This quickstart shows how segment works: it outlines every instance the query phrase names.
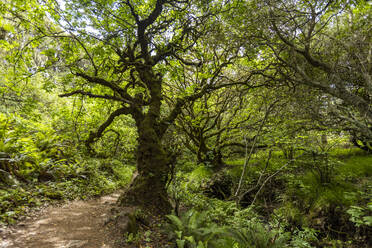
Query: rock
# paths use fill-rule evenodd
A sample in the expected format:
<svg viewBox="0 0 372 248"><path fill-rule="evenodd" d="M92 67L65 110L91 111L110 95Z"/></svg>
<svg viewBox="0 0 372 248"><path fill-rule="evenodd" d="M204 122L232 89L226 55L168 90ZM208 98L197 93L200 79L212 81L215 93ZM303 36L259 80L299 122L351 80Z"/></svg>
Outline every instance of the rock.
<svg viewBox="0 0 372 248"><path fill-rule="evenodd" d="M88 243L90 241L86 240L70 240L66 247L67 248L78 248L82 247Z"/></svg>
<svg viewBox="0 0 372 248"><path fill-rule="evenodd" d="M116 227L122 234L127 233L131 233L135 234L137 233L139 229L139 225L135 214L135 209L133 208L125 208L121 209L119 208L111 211L117 211L119 212L111 217L111 220L113 217L114 221L114 224ZM109 218L107 222L111 222Z"/></svg>
<svg viewBox="0 0 372 248"><path fill-rule="evenodd" d="M2 240L4 241L0 241L0 248L4 248L8 247L13 244L11 241L7 240Z"/></svg>
<svg viewBox="0 0 372 248"><path fill-rule="evenodd" d="M129 224L130 220L127 215L119 215L117 216L115 221L118 229L123 233L130 232L130 230L129 230L131 225Z"/></svg>

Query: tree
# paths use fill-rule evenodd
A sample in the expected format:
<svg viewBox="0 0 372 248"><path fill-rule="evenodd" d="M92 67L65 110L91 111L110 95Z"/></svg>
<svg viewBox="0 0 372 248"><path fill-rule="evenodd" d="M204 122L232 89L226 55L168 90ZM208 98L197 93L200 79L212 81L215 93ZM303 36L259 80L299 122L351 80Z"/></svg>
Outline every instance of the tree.
<svg viewBox="0 0 372 248"><path fill-rule="evenodd" d="M116 108L95 131L91 131L86 141L88 147L102 135L119 115L131 115L135 122L138 134L138 145L136 154L138 175L122 199L122 203L133 204L167 213L170 209L165 187L170 169L166 148L162 146L162 140L170 125L172 125L184 106L212 91L230 85L221 79L225 69L238 57L239 47L233 42L227 43L219 13L228 12L231 4L218 1L173 1L159 0L147 2L137 1L110 1L106 0L84 1L72 0L61 2L45 0L41 5L33 1L27 6L39 13L49 13L36 20L33 15L24 12L14 13L12 8L8 9L10 14L14 14L25 23L37 31L37 36L27 44L37 46L44 39L52 40L54 47L43 52L49 58L45 67L62 66L70 72L65 73L61 82L66 91L61 97L81 95L99 100L110 101Z"/></svg>
<svg viewBox="0 0 372 248"><path fill-rule="evenodd" d="M196 155L198 163L203 163L210 167L217 172L225 166L223 159L234 153L244 154L247 144L251 149L251 145L255 148L265 148L269 145L262 143L252 144L257 134L257 130L267 119L274 107L275 98L271 104L263 89L258 89L252 84L239 87L221 90L205 95L198 101L186 106L178 118L176 122L180 132L184 134L183 143L192 153ZM263 87L262 85L256 86L257 87ZM259 135L261 137L262 131Z"/></svg>
<svg viewBox="0 0 372 248"><path fill-rule="evenodd" d="M355 2L349 1L308 1L301 3L294 1L267 1L262 5L266 11L265 15L268 21L266 27L267 35L262 37L276 59L276 80L290 82L294 84L303 84L321 91L333 97L328 106L328 112L345 123L344 129L350 131L364 143L369 143L372 139L371 125L372 121L371 101L372 87L371 74L372 70L371 63L371 32L370 27L371 17L370 13L371 5L364 1Z"/></svg>
<svg viewBox="0 0 372 248"><path fill-rule="evenodd" d="M177 119L177 125L182 133L184 133L183 143L191 152L195 154L199 163L207 164L217 171L223 167L223 150L230 145L231 139L228 134L238 130L240 126L247 119L238 120L238 113L243 107L243 95L238 91L232 90L224 90L204 95L200 100L187 105Z"/></svg>

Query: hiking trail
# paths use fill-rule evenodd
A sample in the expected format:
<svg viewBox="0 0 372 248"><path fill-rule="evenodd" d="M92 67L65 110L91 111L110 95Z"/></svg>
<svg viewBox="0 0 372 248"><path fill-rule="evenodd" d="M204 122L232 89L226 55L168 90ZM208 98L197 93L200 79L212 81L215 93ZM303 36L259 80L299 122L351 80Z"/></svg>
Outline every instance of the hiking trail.
<svg viewBox="0 0 372 248"><path fill-rule="evenodd" d="M33 217L29 217L13 226L4 229L0 229L0 248L115 248L115 231L106 226L106 223L110 214L110 210L118 198L121 193L116 193L98 198L85 201L79 200L68 202L61 206L49 206Z"/></svg>

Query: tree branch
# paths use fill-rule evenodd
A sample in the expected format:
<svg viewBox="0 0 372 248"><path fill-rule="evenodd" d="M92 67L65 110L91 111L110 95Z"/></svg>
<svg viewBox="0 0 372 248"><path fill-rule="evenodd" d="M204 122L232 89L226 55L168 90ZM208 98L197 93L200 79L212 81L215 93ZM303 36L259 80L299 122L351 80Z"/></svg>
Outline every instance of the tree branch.
<svg viewBox="0 0 372 248"><path fill-rule="evenodd" d="M106 128L111 125L111 124L114 120L117 117L124 114L129 114L131 113L130 108L126 107L121 107L123 108L118 109L111 113L107 120L102 124L101 125L96 132L93 132L91 131L88 138L85 142L86 146L90 152L94 149L91 148L91 144L96 140L101 137Z"/></svg>
<svg viewBox="0 0 372 248"><path fill-rule="evenodd" d="M270 11L271 20L272 26L274 30L280 39L281 40L287 45L292 48L298 53L302 55L312 66L321 68L325 71L329 73L333 72L332 71L332 68L328 65L318 60L317 60L311 56L308 49L302 49L298 47L284 36L279 29L274 21L275 17L272 11Z"/></svg>
<svg viewBox="0 0 372 248"><path fill-rule="evenodd" d="M113 100L123 102L125 102L125 100L121 98L110 95L100 95L94 94L90 92L86 92L82 90L77 90L75 91L63 94L60 94L59 97L67 97L78 94L83 95L85 95L92 98L99 98Z"/></svg>
<svg viewBox="0 0 372 248"><path fill-rule="evenodd" d="M85 79L86 80L92 83L101 85L109 88L120 95L123 99L123 100L127 100L129 102L133 102L134 99L125 91L123 89L112 82L106 80L102 78L97 77L93 77L86 74L85 73L77 72L75 75Z"/></svg>

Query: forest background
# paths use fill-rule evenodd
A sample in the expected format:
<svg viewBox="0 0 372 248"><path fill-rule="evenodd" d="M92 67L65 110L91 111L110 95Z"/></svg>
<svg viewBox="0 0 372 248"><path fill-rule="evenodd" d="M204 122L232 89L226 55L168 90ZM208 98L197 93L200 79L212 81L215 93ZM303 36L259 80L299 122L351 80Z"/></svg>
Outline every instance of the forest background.
<svg viewBox="0 0 372 248"><path fill-rule="evenodd" d="M12 223L32 209L54 201L91 197L126 188L118 203L122 206L134 205L141 209L135 219L147 219L154 215L167 216L169 239L178 247L369 247L372 221L371 183L372 167L372 115L371 104L372 84L371 1L270 1L168 0L130 1L96 0L92 1L18 0L1 0L0 5L1 102L0 107L0 214L2 223ZM144 235L140 230L126 233L127 242L140 242Z"/></svg>

